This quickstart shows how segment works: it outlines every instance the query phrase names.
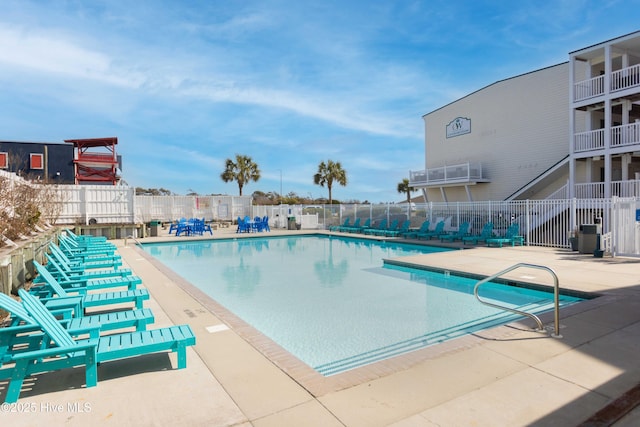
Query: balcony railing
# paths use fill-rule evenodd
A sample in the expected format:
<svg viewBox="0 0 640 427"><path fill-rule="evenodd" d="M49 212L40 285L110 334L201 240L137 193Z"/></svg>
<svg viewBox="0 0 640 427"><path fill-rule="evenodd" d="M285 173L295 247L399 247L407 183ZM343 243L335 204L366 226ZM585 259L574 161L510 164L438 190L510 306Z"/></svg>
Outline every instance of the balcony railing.
<svg viewBox="0 0 640 427"><path fill-rule="evenodd" d="M620 70L614 71L611 74L611 92L617 91L636 86L640 86L640 63Z"/></svg>
<svg viewBox="0 0 640 427"><path fill-rule="evenodd" d="M624 197L640 197L640 180L627 180L625 181L615 181L611 182L611 196ZM578 199L596 199L605 197L604 191L605 189L605 184L601 182L596 183L583 183L575 185L575 197Z"/></svg>
<svg viewBox="0 0 640 427"><path fill-rule="evenodd" d="M418 186L435 185L442 185L478 181L489 181L483 177L482 167L480 163L466 163L462 164L446 166L417 171L410 171L409 185L414 187Z"/></svg>
<svg viewBox="0 0 640 427"><path fill-rule="evenodd" d="M592 78L578 82L574 84L574 102L580 101L586 99L600 95L604 94L604 76L599 76Z"/></svg>
<svg viewBox="0 0 640 427"><path fill-rule="evenodd" d="M616 126L611 129L611 146L623 146L636 144L640 143L640 122L637 122L629 124Z"/></svg>
<svg viewBox="0 0 640 427"><path fill-rule="evenodd" d="M594 150L604 148L604 129L599 129L595 130L583 132L574 134L574 152L580 152Z"/></svg>
<svg viewBox="0 0 640 427"><path fill-rule="evenodd" d="M614 92L638 86L640 86L640 64L636 64L622 69L610 72L610 92ZM573 96L574 102L577 102L604 94L605 90L604 83L604 76L602 75L574 83L574 94Z"/></svg>
<svg viewBox="0 0 640 427"><path fill-rule="evenodd" d="M628 124L611 127L611 134L610 143L611 147L619 147L640 144L640 121ZM582 152L603 149L605 148L604 137L604 128L590 131L581 132L574 134L574 152Z"/></svg>

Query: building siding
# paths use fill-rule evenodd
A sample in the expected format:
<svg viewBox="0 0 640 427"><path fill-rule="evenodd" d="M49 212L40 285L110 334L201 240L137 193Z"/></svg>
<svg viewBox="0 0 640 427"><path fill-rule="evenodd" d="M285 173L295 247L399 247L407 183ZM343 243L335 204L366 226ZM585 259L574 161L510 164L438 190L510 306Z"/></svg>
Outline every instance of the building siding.
<svg viewBox="0 0 640 427"><path fill-rule="evenodd" d="M503 200L569 154L569 66L567 62L495 83L424 116L425 130L425 166L431 168L470 162L482 164L485 177L491 179L491 183L480 183L470 188L474 200ZM471 119L471 132L457 137L446 138L446 125L459 116ZM468 200L464 187L447 187L446 192L449 201ZM439 188L430 188L427 193L430 201L442 201Z"/></svg>
<svg viewBox="0 0 640 427"><path fill-rule="evenodd" d="M9 156L9 163L6 171L16 173L31 179L60 184L70 184L74 183L74 166L73 162L74 154L74 147L70 144L24 142L0 141L0 152L7 152ZM30 154L42 154L44 162L43 169L31 169L29 163L29 158Z"/></svg>

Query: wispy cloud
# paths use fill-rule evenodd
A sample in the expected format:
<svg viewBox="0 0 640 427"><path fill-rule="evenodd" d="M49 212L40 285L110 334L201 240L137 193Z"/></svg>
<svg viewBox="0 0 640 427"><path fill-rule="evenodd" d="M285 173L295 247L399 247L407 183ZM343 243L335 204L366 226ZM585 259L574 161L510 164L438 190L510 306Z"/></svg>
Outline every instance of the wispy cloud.
<svg viewBox="0 0 640 427"><path fill-rule="evenodd" d="M411 168L421 168L424 156L422 115L495 81L566 59L568 51L636 29L637 24L618 1L525 1L508 5L489 1L477 3L445 0L401 2L328 1L311 3L265 0L236 3L153 1L76 2L9 0L0 5L0 94L13 100L15 107L0 118L4 136L19 140L117 135L121 141L117 149L125 156L125 177L131 185L169 188L175 191L236 192L235 187L218 180L225 159L239 153L252 155L264 171L264 179L250 188L277 190L282 170L285 192L320 193L310 180L320 160L341 160L348 172L350 184L337 192L350 199L395 200L395 186Z"/></svg>

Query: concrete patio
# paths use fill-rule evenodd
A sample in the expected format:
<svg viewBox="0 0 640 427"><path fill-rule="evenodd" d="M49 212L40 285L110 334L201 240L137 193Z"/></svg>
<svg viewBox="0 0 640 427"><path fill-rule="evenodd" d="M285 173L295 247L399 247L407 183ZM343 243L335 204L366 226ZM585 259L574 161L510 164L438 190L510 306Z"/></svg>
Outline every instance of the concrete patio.
<svg viewBox="0 0 640 427"><path fill-rule="evenodd" d="M600 294L598 298L561 310L561 339L530 330L530 321L503 326L326 378L320 376L173 273L154 261L131 241L114 240L125 264L140 276L153 298L146 304L156 315L156 327L188 322L197 336L197 344L188 351L188 368L176 371L173 355L161 354L102 364L98 370L99 386L87 389L83 387L84 373L81 368L39 375L28 381L17 404L2 406L2 421L12 426L61 425L93 425L296 426L371 426L578 425L588 420L587 425L637 426L640 415L626 412L640 402L637 392L624 395L640 383L640 259L596 257L563 250L532 247L476 248L410 257L404 261L445 270L490 275L519 262L541 264L557 272L562 288ZM551 277L540 270L522 269L508 275L515 280L551 284ZM232 228L214 231L214 238L239 237ZM147 238L143 242L176 239L164 230L159 237ZM553 315L543 316L547 328L553 327ZM0 382L0 396L3 400L7 382ZM305 232L273 230L270 235Z"/></svg>

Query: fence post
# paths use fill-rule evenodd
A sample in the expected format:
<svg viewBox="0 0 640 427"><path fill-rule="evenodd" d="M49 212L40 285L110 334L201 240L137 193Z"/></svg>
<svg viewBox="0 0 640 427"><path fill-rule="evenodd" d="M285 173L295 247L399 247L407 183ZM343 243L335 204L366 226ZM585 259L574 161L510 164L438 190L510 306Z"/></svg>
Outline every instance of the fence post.
<svg viewBox="0 0 640 427"><path fill-rule="evenodd" d="M526 216L526 220L525 224L526 228L526 232L525 241L528 246L529 244L530 234L531 228L530 219L531 215L530 204L530 200L526 198L525 210Z"/></svg>
<svg viewBox="0 0 640 427"><path fill-rule="evenodd" d="M86 195L87 191L87 187L83 186L81 187L80 188L80 200L81 210L85 219L83 221L85 225L88 224L88 204Z"/></svg>

